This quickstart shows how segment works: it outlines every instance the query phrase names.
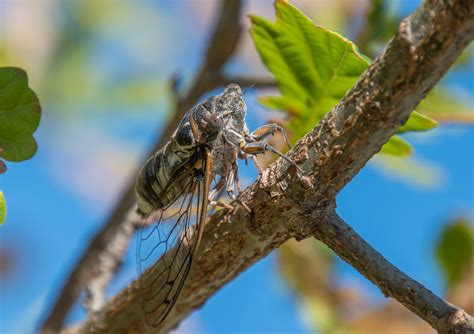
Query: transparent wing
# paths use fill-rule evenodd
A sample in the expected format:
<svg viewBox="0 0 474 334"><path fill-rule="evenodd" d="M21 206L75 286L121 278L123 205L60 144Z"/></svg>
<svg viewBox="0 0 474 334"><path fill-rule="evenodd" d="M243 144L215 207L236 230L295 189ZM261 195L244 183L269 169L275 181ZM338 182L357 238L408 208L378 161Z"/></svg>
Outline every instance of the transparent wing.
<svg viewBox="0 0 474 334"><path fill-rule="evenodd" d="M202 167L198 170L193 169L175 178L169 186L181 189L180 196L166 207L157 211L146 219L143 226L138 233L137 261L139 270L142 304L146 319L150 326L156 327L166 318L178 298L192 264L194 255L200 241L207 209L210 179L211 163L210 154L202 162Z"/></svg>

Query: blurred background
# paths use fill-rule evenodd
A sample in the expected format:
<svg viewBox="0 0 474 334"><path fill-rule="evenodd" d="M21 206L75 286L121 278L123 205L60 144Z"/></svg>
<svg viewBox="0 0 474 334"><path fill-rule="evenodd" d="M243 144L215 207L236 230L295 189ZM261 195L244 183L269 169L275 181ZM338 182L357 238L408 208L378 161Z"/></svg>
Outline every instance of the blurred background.
<svg viewBox="0 0 474 334"><path fill-rule="evenodd" d="M64 281L79 259L92 236L100 229L139 164L159 137L172 115L175 98L170 82L180 94L191 86L204 56L220 5L218 0L63 1L59 0L0 0L0 66L17 66L25 69L42 105L42 120L35 137L40 148L30 161L8 164L8 172L0 176L0 189L6 195L8 210L6 223L0 227L0 333L31 333L37 330L51 308ZM438 128L429 132L404 135L415 148L414 156L408 159L374 158L338 197L338 213L390 261L437 294L473 313L474 299L472 258L474 206L474 61L472 44L423 105L428 114L441 122ZM299 243L289 242L231 282L181 324L177 331L181 333L218 333L229 332L264 333L432 333L431 329L394 301L385 299L377 289L315 239ZM393 34L401 20L417 7L419 1L345 0L293 0L293 4L319 24L342 33L357 44L363 53L375 57ZM269 79L271 75L262 64L248 32L250 13L274 20L272 0L244 1L242 20L243 28L237 49L225 68L225 72L234 76ZM251 130L278 116L257 103L257 97L273 90L252 88L246 92L249 126ZM137 276L133 244L118 274L107 291L110 297ZM243 184L249 185L257 175L254 167L241 165ZM68 323L79 322L86 314L79 302L71 311ZM219 87L206 95L222 91Z"/></svg>

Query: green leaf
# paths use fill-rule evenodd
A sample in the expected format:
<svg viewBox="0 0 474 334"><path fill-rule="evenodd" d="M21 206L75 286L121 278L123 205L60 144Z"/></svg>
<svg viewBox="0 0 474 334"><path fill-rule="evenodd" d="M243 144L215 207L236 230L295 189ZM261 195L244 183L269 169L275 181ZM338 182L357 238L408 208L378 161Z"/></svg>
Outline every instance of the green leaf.
<svg viewBox="0 0 474 334"><path fill-rule="evenodd" d="M385 176L407 182L408 181L410 185L414 185L429 189L437 189L444 183L444 172L440 167L428 162L410 157L411 158L401 158L397 156L382 154L377 154L371 159L371 163L378 167L377 170L385 175Z"/></svg>
<svg viewBox="0 0 474 334"><path fill-rule="evenodd" d="M395 135L390 138L390 139L382 148L380 152L386 154L394 156L403 157L407 157L412 155L412 148L410 144L406 141L400 137L396 135Z"/></svg>
<svg viewBox="0 0 474 334"><path fill-rule="evenodd" d="M280 96L268 96L264 97L259 97L258 101L263 105L271 109L278 110L285 110L288 114L297 116L301 114L307 107L303 104L301 104L299 100L288 97Z"/></svg>
<svg viewBox="0 0 474 334"><path fill-rule="evenodd" d="M358 45L363 51L370 55L376 55L381 52L382 48L397 31L401 20L397 17L395 9L389 1L379 0L371 0L367 9L367 21L364 25L363 28L358 37Z"/></svg>
<svg viewBox="0 0 474 334"><path fill-rule="evenodd" d="M304 102L308 97L307 92L300 82L299 75L290 65L289 62L280 51L280 47L277 41L278 36L281 35L280 29L270 22L264 19L255 16L251 16L252 24L253 22L251 33L256 45L258 51L264 63L275 76L279 88L283 95L298 98Z"/></svg>
<svg viewBox="0 0 474 334"><path fill-rule="evenodd" d="M474 123L474 110L469 93L463 91L458 88L454 93L440 86L434 88L420 104L416 110L420 111L423 115L427 115L435 119L441 123L449 123L472 124Z"/></svg>
<svg viewBox="0 0 474 334"><path fill-rule="evenodd" d="M413 111L408 120L406 124L401 127L398 131L398 133L402 133L410 131L425 131L430 130L438 126L438 122L435 120L418 112Z"/></svg>
<svg viewBox="0 0 474 334"><path fill-rule="evenodd" d="M299 115L290 120L289 128L298 136L307 132L339 101L349 88L353 86L362 72L368 67L369 63L362 55L357 52L353 43L336 33L314 25L312 21L291 5L285 2L277 1L276 6L277 22L273 23L259 17L251 16L252 24L251 33L262 60L275 77L283 98L274 106L282 107L298 105ZM273 96L266 105L276 101Z"/></svg>
<svg viewBox="0 0 474 334"><path fill-rule="evenodd" d="M276 22L271 22L258 16L251 16L252 25L251 34L262 61L275 77L282 97L264 97L259 100L267 107L288 112L290 116L288 127L297 139L305 134L335 106L351 87L355 84L359 77L370 64L370 59L358 52L356 46L350 41L337 33L316 25L295 7L283 0L277 0L275 4L276 10ZM394 137L381 149L382 153L404 157L411 154L411 146L405 141L398 137ZM421 131L433 128L437 123L429 118L415 112L410 118L402 131Z"/></svg>
<svg viewBox="0 0 474 334"><path fill-rule="evenodd" d="M0 191L0 224L1 226L4 222L6 217L6 203L5 198L2 191Z"/></svg>
<svg viewBox="0 0 474 334"><path fill-rule="evenodd" d="M440 265L444 272L448 286L451 287L457 283L471 266L474 256L474 231L469 221L463 219L459 219L446 226L439 239L436 249L437 258Z"/></svg>
<svg viewBox="0 0 474 334"><path fill-rule="evenodd" d="M289 95L313 107L317 113L324 113L321 107L328 104L334 105L356 81L360 74L367 68L369 63L357 53L353 44L338 34L321 27L317 27L305 16L294 7L287 3L277 2L276 6L277 14L277 22L274 24L261 18L251 17L253 23L252 34L259 52L265 64L275 76L279 87L283 95Z"/></svg>
<svg viewBox="0 0 474 334"><path fill-rule="evenodd" d="M37 145L32 135L39 124L41 114L39 102L37 96L28 86L28 81L26 73L22 69L11 67L4 67L0 69L0 149L1 147L0 157L6 160L13 161L22 161L30 158L36 153Z"/></svg>

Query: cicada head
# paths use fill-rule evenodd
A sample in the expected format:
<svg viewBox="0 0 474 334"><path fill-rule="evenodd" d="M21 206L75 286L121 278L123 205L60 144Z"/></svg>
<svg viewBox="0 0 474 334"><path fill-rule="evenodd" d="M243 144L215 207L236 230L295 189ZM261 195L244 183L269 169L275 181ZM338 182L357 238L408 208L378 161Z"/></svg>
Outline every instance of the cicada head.
<svg viewBox="0 0 474 334"><path fill-rule="evenodd" d="M212 99L208 99L207 101L194 107L191 113L190 118L190 122L192 131L195 139L199 142L205 144L215 140L219 132L222 131L224 122L223 118L223 114L217 111L213 102Z"/></svg>
<svg viewBox="0 0 474 334"><path fill-rule="evenodd" d="M225 88L224 92L216 97L216 110L224 115L228 115L239 123L244 122L246 115L246 106L245 102L243 98L242 91L238 84L232 83Z"/></svg>

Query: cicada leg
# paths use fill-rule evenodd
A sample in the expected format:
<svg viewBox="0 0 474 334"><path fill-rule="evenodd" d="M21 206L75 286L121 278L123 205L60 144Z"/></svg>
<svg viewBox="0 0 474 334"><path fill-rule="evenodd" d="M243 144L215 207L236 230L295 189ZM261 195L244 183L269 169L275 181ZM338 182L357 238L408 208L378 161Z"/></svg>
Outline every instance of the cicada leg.
<svg viewBox="0 0 474 334"><path fill-rule="evenodd" d="M288 162L296 168L298 177L308 189L312 187L310 180L306 177L300 167L290 158L263 140L265 138L273 134L277 131L281 133L287 146L291 148L288 138L284 129L275 123L262 126L250 134L245 136L246 142L241 148L244 154L250 156L254 162L256 167L260 174L262 173L262 169L258 162L257 163L256 155L269 151L274 153Z"/></svg>
<svg viewBox="0 0 474 334"><path fill-rule="evenodd" d="M266 142L264 141L255 141L257 142L252 142L246 143L244 147L241 149L245 152L244 153L254 156L258 154L262 154L268 151L272 152L276 154L294 166L295 166L298 171L298 172L303 173L299 166L290 158Z"/></svg>
<svg viewBox="0 0 474 334"><path fill-rule="evenodd" d="M218 200L220 194L226 184L226 179L221 177L217 184L214 187L211 192L209 196L209 205L215 207L217 206L225 208L232 210L236 209L231 205Z"/></svg>
<svg viewBox="0 0 474 334"><path fill-rule="evenodd" d="M243 207L249 212L251 212L251 210L243 201L236 197L234 192L236 185L239 192L240 194L240 184L238 178L238 172L237 165L236 163L233 169L232 169L227 178L227 185L226 190L229 196L232 200L234 200Z"/></svg>
<svg viewBox="0 0 474 334"><path fill-rule="evenodd" d="M282 136L287 146L291 149L291 145L285 130L279 125L275 123L270 123L272 124L267 124L258 128L248 135L246 137L247 142L257 142L261 141L271 135L274 135L275 132L279 132Z"/></svg>
<svg viewBox="0 0 474 334"><path fill-rule="evenodd" d="M289 141L285 130L279 125L275 123L271 123L262 126L258 128L251 133L245 136L246 143L242 148L243 152L250 155L255 164L256 167L260 174L262 173L262 169L256 159L255 155L263 153L270 151L276 154L284 159L296 167L300 173L302 173L301 169L295 164L293 160L263 140L269 136L274 134L275 132L279 132L282 136L287 146L291 149L291 145Z"/></svg>

